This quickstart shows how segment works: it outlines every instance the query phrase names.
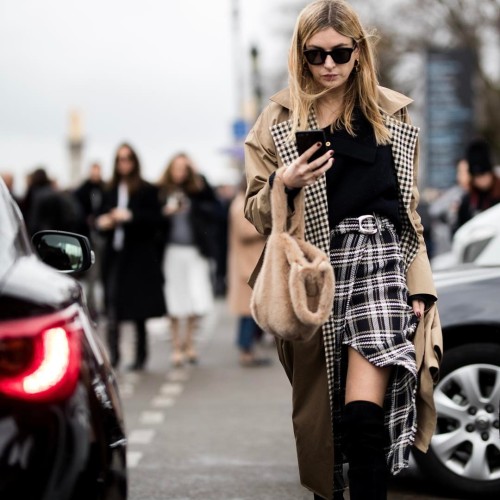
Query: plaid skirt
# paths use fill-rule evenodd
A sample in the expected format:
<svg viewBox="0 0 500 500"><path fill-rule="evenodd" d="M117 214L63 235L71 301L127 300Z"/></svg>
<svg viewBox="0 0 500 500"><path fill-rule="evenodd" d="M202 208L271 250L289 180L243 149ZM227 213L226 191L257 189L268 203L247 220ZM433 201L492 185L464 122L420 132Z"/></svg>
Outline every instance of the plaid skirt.
<svg viewBox="0 0 500 500"><path fill-rule="evenodd" d="M324 342L331 346L332 351L325 353L333 363L333 383L330 387L334 428L338 429L344 404L346 365L346 346L354 348L371 363L379 367L393 366L384 402L387 445L386 456L389 469L393 474L408 466L410 448L414 441L416 429L416 402L417 374L414 348L412 340L418 322L409 303L403 259L398 236L394 226L388 219L383 217L363 216L361 221L357 218L345 219L331 231L330 259L336 276L336 290L333 311L334 325L333 342ZM342 462L336 458L335 490L342 489ZM339 432L335 436L335 457L342 457L340 437Z"/></svg>

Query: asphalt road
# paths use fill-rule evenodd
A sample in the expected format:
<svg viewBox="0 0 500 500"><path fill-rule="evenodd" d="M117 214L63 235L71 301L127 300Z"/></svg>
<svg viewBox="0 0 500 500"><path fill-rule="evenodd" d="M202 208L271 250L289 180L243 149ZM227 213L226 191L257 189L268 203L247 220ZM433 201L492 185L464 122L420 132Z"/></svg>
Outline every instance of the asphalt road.
<svg viewBox="0 0 500 500"><path fill-rule="evenodd" d="M257 368L243 368L238 365L235 343L235 319L229 316L224 301L218 301L213 314L205 319L198 333L198 341L201 357L198 365L174 369L169 361L168 323L164 319L153 320L148 323L151 356L146 370L141 373L131 373L119 368L119 383L124 404L128 436L129 500L236 499L240 500L255 499L312 500L312 494L302 487L299 482L291 420L290 386L279 364L270 337L260 347L261 354L273 358L272 366ZM453 500L421 477L415 467L397 478L391 486L390 500ZM126 327L123 333L122 345L124 365L131 360L133 340L130 329Z"/></svg>

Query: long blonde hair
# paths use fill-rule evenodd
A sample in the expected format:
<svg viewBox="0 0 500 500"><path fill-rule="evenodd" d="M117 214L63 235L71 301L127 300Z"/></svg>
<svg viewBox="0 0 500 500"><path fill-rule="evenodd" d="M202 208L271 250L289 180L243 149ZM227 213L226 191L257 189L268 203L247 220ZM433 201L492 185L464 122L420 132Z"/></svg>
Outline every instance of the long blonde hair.
<svg viewBox="0 0 500 500"><path fill-rule="evenodd" d="M351 72L346 87L343 110L333 126L337 129L344 127L354 137L353 116L354 109L357 104L373 127L377 144L385 144L389 142L390 134L385 126L383 117L377 102L377 86L378 82L375 67L375 59L372 40L373 36L367 33L362 26L357 15L350 5L345 0L316 0L302 10L297 20L290 47L288 65L292 115L292 135L298 130L307 128L308 119L318 99L330 90L319 90L308 67L303 54L307 41L318 32L330 28L342 35L352 39L359 50L359 65Z"/></svg>

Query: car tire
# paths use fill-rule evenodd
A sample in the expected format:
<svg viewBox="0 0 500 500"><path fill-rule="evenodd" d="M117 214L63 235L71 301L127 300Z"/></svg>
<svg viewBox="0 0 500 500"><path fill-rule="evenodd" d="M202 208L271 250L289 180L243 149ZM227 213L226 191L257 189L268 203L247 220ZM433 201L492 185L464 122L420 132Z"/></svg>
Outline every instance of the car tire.
<svg viewBox="0 0 500 500"><path fill-rule="evenodd" d="M500 491L500 443L498 427L499 423L500 375L500 345L483 343L462 345L445 352L440 374L440 380L435 389L434 398L437 414L437 427L427 454L415 452L415 459L423 472L448 489L452 488L459 493L469 495L465 498L487 497L496 494Z"/></svg>

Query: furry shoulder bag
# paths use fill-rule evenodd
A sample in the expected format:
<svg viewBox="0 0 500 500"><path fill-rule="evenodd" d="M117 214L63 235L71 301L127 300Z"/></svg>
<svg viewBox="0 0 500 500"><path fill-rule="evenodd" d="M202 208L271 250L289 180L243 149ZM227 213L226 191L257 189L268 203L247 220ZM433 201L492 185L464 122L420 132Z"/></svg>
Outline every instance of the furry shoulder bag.
<svg viewBox="0 0 500 500"><path fill-rule="evenodd" d="M295 211L292 218L298 222L299 230L296 237L287 230L287 197L281 177L281 171L277 170L271 191L272 231L267 241L261 268L254 285L250 305L252 314L255 320L262 329L284 340L303 341L309 340L327 320L332 310L335 284L334 273L328 257L323 251L303 239L304 227L304 196L303 189L295 199Z"/></svg>

